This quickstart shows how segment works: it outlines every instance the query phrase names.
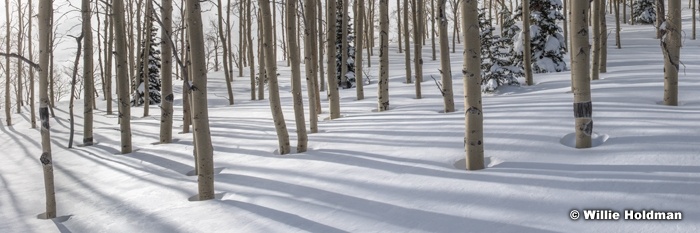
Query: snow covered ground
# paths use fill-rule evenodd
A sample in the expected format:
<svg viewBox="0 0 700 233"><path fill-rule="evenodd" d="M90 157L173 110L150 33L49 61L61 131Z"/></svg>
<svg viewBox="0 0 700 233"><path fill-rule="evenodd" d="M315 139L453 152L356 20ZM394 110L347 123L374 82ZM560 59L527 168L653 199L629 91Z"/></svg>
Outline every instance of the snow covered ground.
<svg viewBox="0 0 700 233"><path fill-rule="evenodd" d="M60 102L51 124L59 219L39 220L36 216L44 211L43 177L40 162L40 132L29 127L27 110L13 116L13 127L0 126L0 149L4 162L0 169L0 232L424 232L700 232L700 79L700 42L684 38L680 81L680 107L658 105L663 93L662 55L651 25L623 25L623 50L614 49L614 33L610 35L608 73L592 83L595 130L605 142L592 149L579 150L563 145L566 135L574 132L569 72L535 75L536 85L510 88L498 94L484 97L485 152L489 168L479 171L462 171L464 120L460 51L452 56L457 113L443 114L440 93L429 75L438 76L439 61L431 61L429 47L425 49L423 99L414 99L414 87L403 83L403 54L391 52L390 93L391 111L374 113L376 106L377 57L372 58L373 66L366 69L374 82L366 88L366 100L356 101L354 89L341 90L341 119L319 122L320 133L309 135L309 151L302 154L276 155L277 141L267 101L249 101L248 77L236 77L234 83L236 104L228 107L222 73L210 73L210 118L215 154L217 200L198 202L187 201L197 192L196 177L185 175L193 169L191 134L176 134L176 143L158 146L159 108L152 105L150 117L142 117L142 108L132 108L134 154L119 155L119 129L115 115L105 116L103 100L95 116L95 146L66 149L68 134L67 102ZM573 221L568 216L572 209L589 209L683 211L682 221ZM281 95L293 146L295 139L289 69L280 61ZM181 99L176 99L176 127L181 125ZM76 143L81 139L82 118L77 114ZM689 12L684 12L684 30L690 35ZM322 119L327 117L327 104L324 100ZM76 113L81 113L82 102L78 101Z"/></svg>

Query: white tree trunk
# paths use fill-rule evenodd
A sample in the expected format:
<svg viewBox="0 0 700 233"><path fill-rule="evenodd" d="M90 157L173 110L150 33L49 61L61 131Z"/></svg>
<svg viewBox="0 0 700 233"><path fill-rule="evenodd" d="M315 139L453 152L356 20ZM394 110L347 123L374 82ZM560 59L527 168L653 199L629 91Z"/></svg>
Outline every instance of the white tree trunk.
<svg viewBox="0 0 700 233"><path fill-rule="evenodd" d="M52 24L50 20L50 15L53 9L52 0L40 0L39 5L38 19L39 33L40 57L39 65L41 66L39 87L40 103L39 112L41 123L42 153L40 159L43 169L46 198L46 211L43 216L47 219L55 218L57 214L56 206L52 157L49 116L49 111L48 107L49 103L48 93L49 61L50 56L49 41L49 36L52 32Z"/></svg>
<svg viewBox="0 0 700 233"><path fill-rule="evenodd" d="M669 1L668 7L669 11L667 18L667 26L662 32L662 41L661 46L664 57L664 101L665 105L674 106L678 106L678 76L680 60L681 35L682 31L681 16L681 10L680 1Z"/></svg>
<svg viewBox="0 0 700 233"><path fill-rule="evenodd" d="M266 72L269 88L269 100L275 126L277 133L279 145L279 154L283 155L290 152L289 136L287 130L280 102L279 91L277 76L277 67L274 56L273 37L273 29L271 20L270 4L270 0L259 0L259 4L262 12L263 45L263 49L265 60Z"/></svg>
<svg viewBox="0 0 700 233"><path fill-rule="evenodd" d="M336 75L337 71L335 54L336 56L336 28L336 0L328 0L326 15L327 14L326 24L327 32L326 34L328 39L327 44L327 60L328 96L330 112L330 118L335 119L340 117L339 95L338 91Z"/></svg>
<svg viewBox="0 0 700 233"><path fill-rule="evenodd" d="M213 150L210 133L208 113L207 88L207 70L205 62L203 30L200 1L196 0L186 0L187 18L187 22L189 33L189 38L192 55L192 78L191 82L194 87L191 92L193 103L192 112L194 137L196 142L197 168L198 180L199 200L208 200L214 198L214 178L213 155Z"/></svg>
<svg viewBox="0 0 700 233"><path fill-rule="evenodd" d="M174 99L172 81L172 56L173 49L170 43L161 43L161 50L162 64L161 69L162 93L161 114L160 137L160 143L164 144L172 142L173 110L173 103ZM161 14L163 26L161 30L161 38L172 38L172 1L168 0L162 0Z"/></svg>
<svg viewBox="0 0 700 233"><path fill-rule="evenodd" d="M349 45L347 37L348 37L348 23L349 19L348 12L348 7L349 3L348 0L341 0L343 5L342 6L342 11L341 36L342 34L341 41L341 88L347 88L347 76L348 68L347 64L348 56L348 47Z"/></svg>
<svg viewBox="0 0 700 233"><path fill-rule="evenodd" d="M389 31L388 6L388 0L379 0L380 32L380 67L379 72L378 95L378 111L384 111L389 110L389 88L388 75L389 69L388 36ZM414 41L415 43L419 43L418 41Z"/></svg>
<svg viewBox="0 0 700 233"><path fill-rule="evenodd" d="M405 61L406 79L406 83L408 84L412 83L411 62L410 63L411 58L410 39L409 29L408 25L408 16L409 8L408 0L404 0L403 8L404 13L403 18L404 16L404 28L403 30L405 41L404 40L405 46Z"/></svg>
<svg viewBox="0 0 700 233"><path fill-rule="evenodd" d="M291 76L292 89L297 137L297 152L299 153L306 152L308 140L306 129L304 114L302 90L301 84L300 63L300 53L297 41L297 37L294 31L297 30L296 20L297 0L286 0L286 15L287 26L286 24L287 38L286 36L289 52L289 59L291 67L292 77ZM306 62L306 66L310 67L313 65ZM307 89L311 89L312 85L307 85ZM313 114L315 114L315 108L314 111L309 111ZM312 74L307 74L307 81L309 75L314 75ZM307 70L313 70L313 68Z"/></svg>
<svg viewBox="0 0 700 233"><path fill-rule="evenodd" d="M423 7L424 3L423 0L413 0L413 8L414 42L414 55L415 77L415 87L416 99L422 99L421 86L422 78L423 74L422 69L423 60L422 59L422 46L424 43L424 34L422 29L424 13Z"/></svg>
<svg viewBox="0 0 700 233"><path fill-rule="evenodd" d="M356 45L355 63L356 87L357 100L361 100L364 99L364 82L362 50L363 48L365 38L364 37L364 19L365 9L364 0L355 0L358 1L357 7L357 11L355 17L355 26L356 30L355 32L357 36L355 45Z"/></svg>
<svg viewBox="0 0 700 233"><path fill-rule="evenodd" d="M31 128L36 128L36 121L35 98L35 81L34 83L35 70L32 68L29 73L30 91L30 108L31 116L30 120L31 124ZM28 15L30 16L28 33L29 41L28 46L29 60L34 61L33 56L33 35L32 33L33 23L31 22L34 14L32 8L34 4L30 2L28 10Z"/></svg>
<svg viewBox="0 0 700 233"><path fill-rule="evenodd" d="M5 59L6 65L5 64L6 69L5 78L6 78L5 85L5 106L6 122L7 126L11 126L11 106L10 87L11 83L10 72L10 57L6 55ZM9 12L10 7L9 0L5 1L6 10L5 8L6 24L6 47L5 51L10 52L10 41L11 41L10 37L11 33L10 16L10 10Z"/></svg>
<svg viewBox="0 0 700 233"><path fill-rule="evenodd" d="M462 25L462 31L464 38L464 61L462 73L463 73L465 100L465 132L464 143L466 154L466 166L467 170L479 170L484 168L483 124L482 104L481 95L481 71L480 66L481 62L480 51L481 48L480 35L478 24L478 0L464 0L461 6ZM525 17L525 23L529 18ZM523 9L527 9L527 4Z"/></svg>
<svg viewBox="0 0 700 233"><path fill-rule="evenodd" d="M523 53L524 67L526 82L528 86L534 84L531 61L531 46L530 23L530 0L522 0L523 18L522 16L523 22Z"/></svg>
<svg viewBox="0 0 700 233"><path fill-rule="evenodd" d="M254 48L252 40L252 14L251 7L252 3L251 0L246 0L246 38L248 47L247 49L250 72L250 80L251 96L251 100L256 100L255 96L256 92L255 90L256 86L255 81L255 67Z"/></svg>
<svg viewBox="0 0 700 233"><path fill-rule="evenodd" d="M441 91L443 98L444 112L446 113L455 111L454 105L454 101L452 79L452 75L449 49L448 30L448 21L446 13L446 4L447 0L439 0L439 9L438 13L439 25L440 53L441 61L440 59L441 71L441 80L442 84Z"/></svg>
<svg viewBox="0 0 700 233"><path fill-rule="evenodd" d="M234 98L231 83L233 78L231 74L232 67L229 66L229 53L230 53L227 42L227 37L231 37L225 35L228 31L224 31L223 22L223 9L222 11L223 6L221 0L217 0L218 6L217 4L218 17L217 15L218 23L218 34L220 40L223 45L223 65L227 90L228 95L229 105L234 105Z"/></svg>
<svg viewBox="0 0 700 233"><path fill-rule="evenodd" d="M88 146L93 144L93 104L94 98L92 98L94 90L93 58L93 51L90 2L89 0L82 0L82 22L83 44L84 54L83 59L84 101L84 110L83 145Z"/></svg>
<svg viewBox="0 0 700 233"><path fill-rule="evenodd" d="M592 23L593 43L592 59L591 72L590 70L592 80L597 80L599 79L601 55L600 54L602 42L601 41L601 31L600 27L601 23L600 11L601 5L602 0L594 0L592 10L590 14L592 18L593 24Z"/></svg>
<svg viewBox="0 0 700 233"><path fill-rule="evenodd" d="M578 32L570 34L573 47L571 51L574 53L571 64L572 70L571 74L574 85L572 89L574 97L574 111L576 139L576 148L587 148L591 147L591 136L593 128L591 95L590 86L589 69L591 57L590 52L588 26L587 17L589 9L587 1L572 1L571 9L571 13L572 32Z"/></svg>
<svg viewBox="0 0 700 233"><path fill-rule="evenodd" d="M601 42L600 49L600 67L599 69L600 73L607 73L607 46L608 34L607 30L606 11L606 0L601 0L600 15L599 13L600 21L600 44Z"/></svg>
<svg viewBox="0 0 700 233"><path fill-rule="evenodd" d="M123 0L113 0L113 19L116 43L116 64L118 88L119 112L121 139L121 154L132 153L132 145L130 121L131 120L129 86L129 67L126 40L126 33L124 29L125 18L124 15L124 5Z"/></svg>
<svg viewBox="0 0 700 233"><path fill-rule="evenodd" d="M309 117L310 133L318 133L318 117L316 107L316 99L318 98L316 89L317 87L316 81L317 71L317 64L314 58L315 58L314 41L316 37L314 30L316 23L316 0L305 0L304 4L305 22L308 22L304 30L304 53L307 89L309 108ZM300 48L294 48L298 50Z"/></svg>

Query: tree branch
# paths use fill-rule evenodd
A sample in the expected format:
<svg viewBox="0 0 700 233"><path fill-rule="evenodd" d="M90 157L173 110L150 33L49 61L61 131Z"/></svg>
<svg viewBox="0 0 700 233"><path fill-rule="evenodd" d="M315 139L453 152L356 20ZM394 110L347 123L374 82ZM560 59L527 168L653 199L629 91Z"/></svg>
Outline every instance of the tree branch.
<svg viewBox="0 0 700 233"><path fill-rule="evenodd" d="M35 63L32 61L22 56L15 53L9 53L0 52L0 56L10 57L19 59L27 63L33 68L39 71L41 71L39 64Z"/></svg>

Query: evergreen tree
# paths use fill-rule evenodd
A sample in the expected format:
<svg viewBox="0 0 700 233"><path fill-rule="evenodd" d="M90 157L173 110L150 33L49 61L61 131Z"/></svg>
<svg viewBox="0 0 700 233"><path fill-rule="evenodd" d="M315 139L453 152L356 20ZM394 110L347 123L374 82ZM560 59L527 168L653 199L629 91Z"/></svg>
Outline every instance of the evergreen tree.
<svg viewBox="0 0 700 233"><path fill-rule="evenodd" d="M482 75L481 89L485 92L493 92L503 85L513 85L520 86L517 77L523 76L523 69L512 65L511 55L513 50L513 44L512 37L514 34L510 28L514 25L514 20L504 24L504 37L493 35L494 28L491 25L491 19L487 19L485 13L485 9L481 9L478 16L479 21L481 44L481 55L482 61L481 65Z"/></svg>
<svg viewBox="0 0 700 233"><path fill-rule="evenodd" d="M149 81L149 94L150 100L149 104L159 104L161 101L161 82L159 73L161 66L160 51L156 46L160 44L155 42L158 29L154 27L152 27L149 39L151 41L150 46L148 60L149 58L149 75L148 73ZM138 89L132 84L132 90L134 94L134 98L130 101L132 106L140 106L144 104L143 98L144 94L143 67L143 63L145 48L139 54L139 73L133 80L137 80L134 84L139 83ZM145 47L145 40L143 43Z"/></svg>
<svg viewBox="0 0 700 233"><path fill-rule="evenodd" d="M353 29L352 20L349 20L348 25L348 38L342 38L342 29L341 31L343 16L342 7L343 1L337 1L336 10L336 71L337 69L336 75L339 88L343 88L343 89L355 87L355 66L354 62L355 54L354 38L355 38ZM346 86L341 86L341 72L342 46L342 40L348 40L348 47L347 74L346 73L347 82Z"/></svg>
<svg viewBox="0 0 700 233"><path fill-rule="evenodd" d="M561 11L563 7L561 0L531 0L530 5L531 15L530 19L531 23L531 28L532 70L537 73L558 72L566 70L566 64L563 59L567 50L565 41L562 34L563 30L556 24L557 20L565 20ZM522 40L522 30L517 30L521 32L515 38L515 52L520 54L520 57L514 56L515 65L522 67L523 63L522 55L523 51ZM518 8L513 20L522 19L522 8Z"/></svg>
<svg viewBox="0 0 700 233"><path fill-rule="evenodd" d="M644 24L654 24L656 20L656 13L654 4L655 0L637 0L633 3L632 10L632 19L635 23Z"/></svg>

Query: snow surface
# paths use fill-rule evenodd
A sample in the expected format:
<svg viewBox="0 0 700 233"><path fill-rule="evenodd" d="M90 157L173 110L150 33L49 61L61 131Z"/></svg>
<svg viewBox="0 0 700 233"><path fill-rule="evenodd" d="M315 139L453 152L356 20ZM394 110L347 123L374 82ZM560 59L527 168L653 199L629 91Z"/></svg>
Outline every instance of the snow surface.
<svg viewBox="0 0 700 233"><path fill-rule="evenodd" d="M159 108L152 105L150 117L141 117L143 108L132 108L134 154L119 155L119 129L115 115L104 115L104 101L100 101L95 116L95 146L66 149L69 125L66 102L57 103L56 118L51 119L58 214L62 218L41 221L35 217L44 211L43 175L39 161L40 149L39 130L29 128L27 108L13 116L14 126L0 126L0 149L4 160L0 173L0 232L357 232L700 232L700 94L700 64L700 42L685 39L681 58L685 64L680 75L680 107L657 105L663 94L663 58L651 25L623 25L623 50L609 48L608 72L592 83L595 132L609 136L602 145L589 149L577 150L560 143L566 135L574 132L569 72L535 75L536 86L504 87L499 93L484 96L484 142L488 168L480 171L462 171L464 124L461 66L461 52L451 54L457 112L444 114L440 92L428 77L439 75L439 61L425 59L423 99L414 99L414 86L403 84L403 56L392 46L390 80L391 111L372 112L376 107L376 81L365 88L365 100L355 101L355 89L340 90L342 118L318 123L320 132L309 136L309 151L301 154L276 155L277 142L268 102L248 100L248 77L234 77L236 104L228 107L222 73L210 73L209 92L210 121L215 154L217 200L198 202L187 201L197 192L196 177L185 175L193 169L191 134L175 134L176 143L158 146ZM573 221L568 218L570 210L583 208L676 210L684 213L682 221ZM280 88L286 119L293 145L295 138L289 68L280 63ZM175 127L181 126L182 100L175 98ZM76 140L80 140L83 114L76 114ZM377 57L373 66L365 69L376 80L378 70ZM683 15L685 31L690 31L687 9ZM324 112L319 118L327 118L327 103L323 97ZM175 82L175 92L180 93L182 84ZM80 113L82 104L76 103L76 113Z"/></svg>

